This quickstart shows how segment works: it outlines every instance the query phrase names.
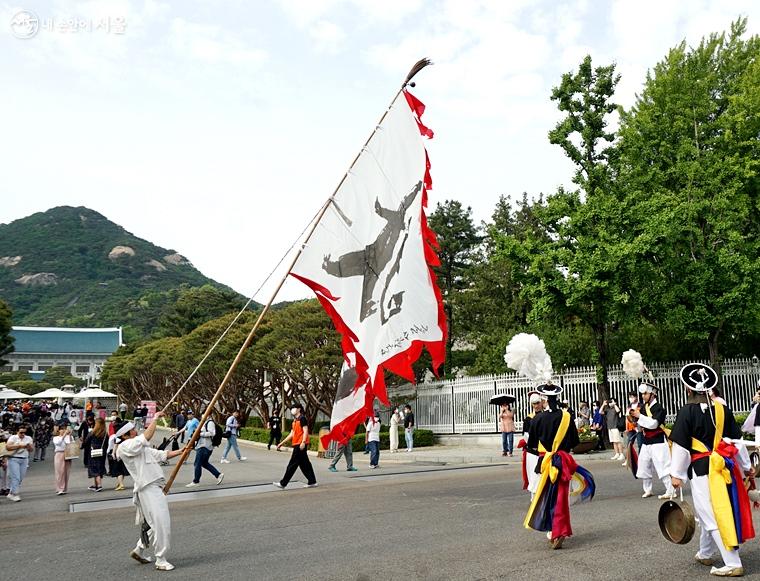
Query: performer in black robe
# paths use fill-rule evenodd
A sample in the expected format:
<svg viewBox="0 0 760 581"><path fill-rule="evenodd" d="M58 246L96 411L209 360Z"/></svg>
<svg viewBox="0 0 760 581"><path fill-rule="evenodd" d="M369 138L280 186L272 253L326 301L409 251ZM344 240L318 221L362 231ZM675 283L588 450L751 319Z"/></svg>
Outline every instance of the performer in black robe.
<svg viewBox="0 0 760 581"><path fill-rule="evenodd" d="M523 420L523 438L518 446L523 448L522 470L523 474L523 488L529 491L532 499L535 493L538 482L538 473L536 469L538 463L539 453L537 447L529 447L528 443L530 427L534 418L543 411L545 400L536 390L529 392L529 400L532 410Z"/></svg>
<svg viewBox="0 0 760 581"><path fill-rule="evenodd" d="M713 369L703 364L690 364L681 369L681 380L688 389L688 403L681 408L669 437L672 442L671 479L674 487L679 488L686 480L690 480L695 511L700 525L700 546L694 560L705 565L713 565L716 549L721 553L724 567L712 567L711 574L717 576L742 576L744 571L738 550L740 544L754 536L749 500L743 482L744 474L753 474L745 445L731 443L727 438L741 439L741 433L730 408L710 399L711 389L718 383L717 375Z"/></svg>
<svg viewBox="0 0 760 581"><path fill-rule="evenodd" d="M570 480L576 475L580 484L578 495L581 500L589 500L593 497L595 486L591 474L577 464L570 454L571 449L579 443L577 429L568 412L558 407L557 397L563 389L548 383L538 388L547 398L548 408L532 419L529 430L528 447L538 449L540 455L536 471L540 475L536 491L524 523L526 527L534 530L547 532L547 537L555 550L562 547L564 539L572 535L569 508Z"/></svg>

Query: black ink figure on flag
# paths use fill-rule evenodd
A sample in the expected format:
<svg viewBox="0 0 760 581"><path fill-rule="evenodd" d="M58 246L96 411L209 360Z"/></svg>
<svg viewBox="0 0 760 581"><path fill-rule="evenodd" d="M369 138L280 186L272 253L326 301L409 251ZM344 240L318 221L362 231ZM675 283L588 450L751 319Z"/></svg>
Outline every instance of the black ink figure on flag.
<svg viewBox="0 0 760 581"><path fill-rule="evenodd" d="M359 320L363 321L369 316L377 312L377 301L373 299L376 285L386 268L393 258L396 246L403 230L405 235L396 255L393 265L387 275L380 299L381 307L381 320L384 325L391 316L400 313L404 290L394 294L385 306L385 297L391 280L399 271L399 265L403 255L403 248L408 237L411 218L406 219L406 213L422 188L422 182L418 182L395 210L383 207L378 199L375 200L375 212L387 222L373 243L361 249L344 254L336 261L331 260L330 254L325 257L322 268L329 274L336 277L363 276L361 307ZM386 318L385 307L390 309Z"/></svg>
<svg viewBox="0 0 760 581"><path fill-rule="evenodd" d="M432 138L432 132L420 122L425 106L405 89L396 98L339 186L290 273L312 289L342 336L344 368L332 414L330 434L324 440L347 441L360 423L373 414L374 399L388 404L384 374L386 369L413 382L415 378L412 366L425 347L431 355L433 368L438 370L445 356L446 326L440 291L431 267L438 266L436 235L428 228L425 208L432 183L423 137Z"/></svg>

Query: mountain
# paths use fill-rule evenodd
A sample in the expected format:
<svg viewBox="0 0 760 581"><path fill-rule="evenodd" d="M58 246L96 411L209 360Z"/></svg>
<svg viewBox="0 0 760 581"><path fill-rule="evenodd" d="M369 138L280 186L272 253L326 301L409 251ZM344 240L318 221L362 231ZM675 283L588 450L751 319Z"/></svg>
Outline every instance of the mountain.
<svg viewBox="0 0 760 581"><path fill-rule="evenodd" d="M123 326L125 339L129 342L154 336L159 321L186 290L211 285L231 304L244 304L245 297L203 275L185 257L173 250L159 247L132 234L95 211L82 207L61 206L5 224L0 224L0 295L13 309L13 325L76 326Z"/></svg>

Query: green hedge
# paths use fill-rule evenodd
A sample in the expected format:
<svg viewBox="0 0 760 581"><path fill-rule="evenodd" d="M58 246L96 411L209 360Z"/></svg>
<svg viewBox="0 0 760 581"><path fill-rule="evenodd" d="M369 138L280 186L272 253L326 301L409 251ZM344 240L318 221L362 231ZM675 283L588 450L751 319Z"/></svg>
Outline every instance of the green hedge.
<svg viewBox="0 0 760 581"><path fill-rule="evenodd" d="M269 430L261 428L245 427L240 430L240 438L246 440L268 444L269 438ZM418 429L414 431L414 447L425 447L434 445L435 441L435 437L432 431L423 429ZM361 433L353 435L352 442L352 449L355 451L363 451L365 446L365 434ZM390 441L389 432L380 432L380 446L381 450L388 450L390 446ZM318 435L311 435L309 449L312 450L318 450ZM405 448L405 442L403 429L399 428L399 448ZM287 436L287 432L283 432L283 437Z"/></svg>

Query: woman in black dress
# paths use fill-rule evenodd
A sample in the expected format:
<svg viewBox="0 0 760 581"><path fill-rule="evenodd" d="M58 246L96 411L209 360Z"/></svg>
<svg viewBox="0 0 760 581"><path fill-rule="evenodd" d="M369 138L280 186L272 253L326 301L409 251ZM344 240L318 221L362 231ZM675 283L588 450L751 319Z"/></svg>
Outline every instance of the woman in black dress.
<svg viewBox="0 0 760 581"><path fill-rule="evenodd" d="M130 475L122 460L116 457L116 438L115 434L126 422L118 420L114 422L114 435L110 436L107 447L108 467L108 476L118 479L115 488L116 491L120 491L125 490L124 483L124 477Z"/></svg>
<svg viewBox="0 0 760 581"><path fill-rule="evenodd" d="M102 490L102 478L106 472L105 468L108 439L105 422L101 417L95 420L93 429L89 432L85 441L85 449L89 451L88 472L88 477L94 478L94 484L87 489L98 492Z"/></svg>

